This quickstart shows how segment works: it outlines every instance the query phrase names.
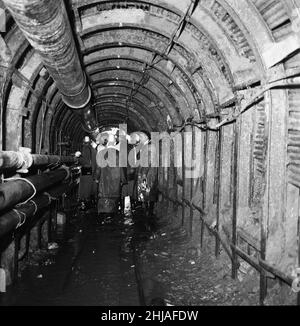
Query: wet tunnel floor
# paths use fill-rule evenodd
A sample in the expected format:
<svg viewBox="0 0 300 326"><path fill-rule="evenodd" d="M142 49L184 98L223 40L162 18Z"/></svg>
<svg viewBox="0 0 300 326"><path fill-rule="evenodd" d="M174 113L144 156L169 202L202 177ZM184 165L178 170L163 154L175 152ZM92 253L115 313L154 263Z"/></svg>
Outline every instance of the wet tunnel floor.
<svg viewBox="0 0 300 326"><path fill-rule="evenodd" d="M38 266L30 266L25 269L17 286L6 295L5 305L66 306L136 306L140 305L132 252L129 247L131 227L124 225L124 217L119 215L111 217L101 218L93 211L78 214L77 218L73 222L73 230L60 246L61 246L56 255L47 259L45 263Z"/></svg>
<svg viewBox="0 0 300 326"><path fill-rule="evenodd" d="M259 279L257 273L247 265L241 263L237 280L231 280L231 263L224 250L220 251L219 259L214 258L215 246L214 239L207 236L202 249L198 237L188 238L185 228L175 224L173 214L164 214L162 218L147 219L144 210L136 210L132 219L121 215L100 217L92 209L82 212L75 208L69 215L69 222L63 237L56 239L59 245L59 250L44 250L45 256L40 259L30 258L27 262L18 284L8 290L4 296L0 296L0 305L41 306L128 306L151 305L160 305L159 301L151 301L156 298L163 298L166 302L176 306L239 305L257 305L259 297ZM32 256L40 254L33 251Z"/></svg>

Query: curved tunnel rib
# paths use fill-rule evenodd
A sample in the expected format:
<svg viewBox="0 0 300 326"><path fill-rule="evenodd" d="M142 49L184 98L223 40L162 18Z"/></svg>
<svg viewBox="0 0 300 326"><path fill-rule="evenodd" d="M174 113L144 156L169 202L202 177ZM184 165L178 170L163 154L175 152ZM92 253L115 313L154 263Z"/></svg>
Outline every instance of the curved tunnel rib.
<svg viewBox="0 0 300 326"><path fill-rule="evenodd" d="M89 106L91 99L91 90L88 84L86 75L82 70L65 7L62 1L25 1L4 1L18 25L34 49L38 52L42 59L45 66L55 82L62 95L63 101L70 107L74 109L83 109L83 117L88 129L92 131L97 128L97 124Z"/></svg>
<svg viewBox="0 0 300 326"><path fill-rule="evenodd" d="M260 304L264 303L267 297L268 279L271 274L289 285L297 281L299 262L299 236L300 142L299 113L300 93L297 77L300 73L300 63L297 1L269 0L179 0L111 1L89 0L68 1L56 0L0 0L0 7L5 10L6 30L0 30L0 65L1 149L16 151L21 147L30 147L33 153L46 154L73 155L82 148L84 137L90 132L115 128L120 124L128 123L128 133L142 130L147 133L158 132L174 135L180 130L182 139L189 133L193 136L182 144L176 154L184 167L176 167L174 158L169 169L161 169L157 172L159 193L164 199L157 204L159 215L173 215L170 220L182 223L189 236L197 238L197 246L205 246L207 239L204 229L212 236L215 242L212 256L221 257L223 248L230 258L230 267L233 278L237 278L242 270L250 265L259 272ZM198 161L196 178L188 178L189 166L193 160ZM271 87L273 81L279 81L276 88ZM10 215L17 222L16 214Z"/></svg>

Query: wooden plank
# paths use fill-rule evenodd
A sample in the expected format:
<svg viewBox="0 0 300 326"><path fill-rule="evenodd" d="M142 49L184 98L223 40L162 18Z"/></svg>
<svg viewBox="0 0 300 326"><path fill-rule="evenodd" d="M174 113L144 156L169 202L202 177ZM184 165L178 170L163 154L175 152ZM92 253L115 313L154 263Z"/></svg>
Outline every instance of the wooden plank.
<svg viewBox="0 0 300 326"><path fill-rule="evenodd" d="M298 231L297 229L298 233L298 266L300 266L300 206L299 204L298 219ZM297 305L300 306L300 291L297 296Z"/></svg>
<svg viewBox="0 0 300 326"><path fill-rule="evenodd" d="M254 258L247 254L231 242L229 245L231 249L231 251L230 250L228 246L217 231L211 228L209 224L205 220L204 216L206 215L202 208L192 203L185 199L182 200L186 205L191 206L191 205L197 210L201 213L200 217L208 231L214 236L219 237L222 245L229 256L232 262L233 260L233 256L230 252L234 251L236 255L244 260L262 274L263 274L265 278L274 276L278 278L286 284L292 286L293 278L287 275L261 258L258 260ZM173 200L165 194L163 195L170 200ZM182 202L178 201L179 206L184 204ZM231 235L227 234L228 239L230 240L230 236ZM240 265L237 261L237 267Z"/></svg>
<svg viewBox="0 0 300 326"><path fill-rule="evenodd" d="M185 198L185 164L185 141L184 130L182 133L182 179L183 183L182 190L182 197ZM185 206L182 206L182 226L184 226L185 222Z"/></svg>
<svg viewBox="0 0 300 326"><path fill-rule="evenodd" d="M209 131L206 131L205 135L204 146L204 172L203 191L203 205L205 211L208 205L207 194L208 170L208 156L209 136ZM203 220L201 220L200 239L200 246L201 250L203 248L204 232L205 226Z"/></svg>
<svg viewBox="0 0 300 326"><path fill-rule="evenodd" d="M216 185L215 192L216 190L217 215L217 219L216 230L219 234L221 226L220 227L221 207L220 189L221 185L221 175L222 157L221 152L222 154L222 131L223 129L221 128L218 133L218 143L216 147L216 151L215 158L217 163L216 166L215 177L216 181ZM215 252L215 256L219 258L220 252L220 245L221 245L219 237L216 237Z"/></svg>
<svg viewBox="0 0 300 326"><path fill-rule="evenodd" d="M189 233L191 237L193 234L193 226L194 214L194 210L192 206L190 208L190 212L189 229ZM196 127L192 126L192 144L191 157L191 161L193 161L195 156L195 128ZM194 181L195 173L193 170L192 174L193 174L191 179L190 188L190 197L191 201L193 200L194 192Z"/></svg>
<svg viewBox="0 0 300 326"><path fill-rule="evenodd" d="M238 119L234 126L234 140L233 161L232 178L233 178L232 182L233 190L233 206L232 227L232 242L234 247L238 246L237 245L237 227L238 205L238 171L239 152L240 130L240 119ZM237 254L235 250L233 250L232 271L232 278L236 280L238 269L238 263Z"/></svg>

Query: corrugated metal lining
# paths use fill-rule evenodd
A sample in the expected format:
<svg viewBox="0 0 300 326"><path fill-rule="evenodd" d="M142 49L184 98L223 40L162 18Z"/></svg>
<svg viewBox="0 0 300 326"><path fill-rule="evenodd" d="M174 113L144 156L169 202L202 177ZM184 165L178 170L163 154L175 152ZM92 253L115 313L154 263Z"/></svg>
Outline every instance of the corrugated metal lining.
<svg viewBox="0 0 300 326"><path fill-rule="evenodd" d="M288 117L288 142L287 146L288 154L288 158L289 182L296 186L300 188L300 90L292 89L287 92L289 92L289 101L290 101Z"/></svg>
<svg viewBox="0 0 300 326"><path fill-rule="evenodd" d="M264 20L272 32L273 31L279 29L279 26L283 25L283 29L285 25L285 23L289 21L289 17L286 11L286 8L283 1L279 0L252 0L252 1L262 16ZM278 40L277 38L276 41Z"/></svg>
<svg viewBox="0 0 300 326"><path fill-rule="evenodd" d="M266 166L267 140L266 129L267 128L266 123L265 105L264 101L262 101L256 105L256 109L254 113L253 139L253 164L252 168L253 178L250 179L250 196L249 200L250 204L256 204L261 201L264 189Z"/></svg>
<svg viewBox="0 0 300 326"><path fill-rule="evenodd" d="M234 19L221 3L215 0L200 0L198 4L207 10L224 30L224 33L231 39L239 54L253 62L255 61L255 55L244 33L239 26L237 21ZM98 2L88 3L88 1L83 2L77 1L73 8L79 11L79 17L83 15L91 15L97 12L118 9L140 9L156 15L166 15L170 21L179 23L180 15L176 12L175 8L168 8L167 3L158 3L128 1ZM260 0L261 1L251 0L272 32L275 40L278 41L287 36L291 31L291 23L288 14L285 9L286 7L283 1L277 0L270 1ZM226 76L227 82L231 80L230 74L221 56L217 53L214 50L204 37L200 41L214 53L214 59L222 72ZM2 34L6 39L15 38L16 27L12 19L9 19L8 30L6 34ZM295 56L285 63L286 68L294 67L299 65L299 57ZM182 77L190 88L193 93L198 95L192 84L183 75ZM189 30L197 29L197 26L193 25L189 22L186 27ZM18 43L21 39L17 39L13 42ZM59 93L54 96L59 96Z"/></svg>
<svg viewBox="0 0 300 326"><path fill-rule="evenodd" d="M223 27L228 34L235 45L237 49L239 54L247 58L252 62L255 62L256 60L253 50L251 48L247 39L242 31L234 20L224 7L217 1L205 0L201 0L200 3L205 7L210 10L218 21Z"/></svg>
<svg viewBox="0 0 300 326"><path fill-rule="evenodd" d="M122 1L118 2L113 2L97 3L93 3L81 6L79 11L80 15L88 15L97 12L118 9L140 9L156 15L163 15L167 16L169 20L178 23L180 20L180 13L169 8L164 8L165 5L153 3L139 2L126 2ZM239 49L239 53L247 57L250 56L251 50L249 45L241 31L227 12L216 2L212 2L200 1L200 5L202 3L212 8L216 17L230 36L234 43ZM206 40L202 39L198 41L203 41L222 72L230 83L231 80L230 72L223 59L218 53L218 49L214 49L208 37ZM13 43L13 48L20 42L24 42L22 38L18 38L17 34L18 29L8 14L8 31L2 35L6 38L9 43ZM34 103L40 103L37 101L32 102L30 92L26 92L27 99L24 99L24 103L33 105L35 106L30 108L31 112L41 109ZM184 74L182 78L191 90L200 104L201 100L196 89L190 81L185 78ZM30 56L21 54L20 60L24 59L24 62L17 62L14 66L25 66L30 59ZM33 76L37 76L34 81L30 79L33 84L33 89L36 85L40 85L39 79L41 78L37 71L33 71ZM186 28L193 31L197 29L197 27L188 22ZM57 92L55 95L55 99L50 99L53 101L60 96ZM18 51L13 51L13 56L16 56ZM174 49L177 51L178 46L174 45ZM71 127L70 132L74 132L74 128ZM28 124L27 122L23 125L27 125L28 130ZM78 1L76 5L81 5ZM79 15L75 15L78 20ZM15 39L12 41L8 41L10 39ZM44 80L40 81L45 84Z"/></svg>
<svg viewBox="0 0 300 326"><path fill-rule="evenodd" d="M265 171L265 167L264 163L266 154L265 131L266 125L265 120L266 120L264 104L263 102L256 106L256 126L254 142L254 149L255 169L257 173L263 174Z"/></svg>
<svg viewBox="0 0 300 326"><path fill-rule="evenodd" d="M288 97L289 105L287 118L288 128L288 140L287 149L288 163L287 161L288 169L288 181L292 184L300 188L300 89L288 89ZM252 0L252 1L261 14L271 31L275 41L278 42L286 38L293 33L291 21L283 1L277 0ZM283 63L285 69L292 69L300 66L300 54L297 54L291 57Z"/></svg>

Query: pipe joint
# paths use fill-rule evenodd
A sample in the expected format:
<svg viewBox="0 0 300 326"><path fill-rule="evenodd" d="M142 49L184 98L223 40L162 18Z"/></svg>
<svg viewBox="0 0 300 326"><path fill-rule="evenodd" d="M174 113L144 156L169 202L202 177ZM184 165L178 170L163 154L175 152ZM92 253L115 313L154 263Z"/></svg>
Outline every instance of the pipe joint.
<svg viewBox="0 0 300 326"><path fill-rule="evenodd" d="M31 154L31 149L23 147L20 147L19 150L20 155L22 156L23 162L22 166L21 168L17 170L17 172L26 174L27 172L28 174L28 170L33 164L33 158Z"/></svg>
<svg viewBox="0 0 300 326"><path fill-rule="evenodd" d="M92 94L90 86L87 83L87 78L85 74L84 75L84 86L80 92L74 95L70 95L62 94L62 99L65 104L72 109L76 110L85 108L89 103L91 100L91 94Z"/></svg>

